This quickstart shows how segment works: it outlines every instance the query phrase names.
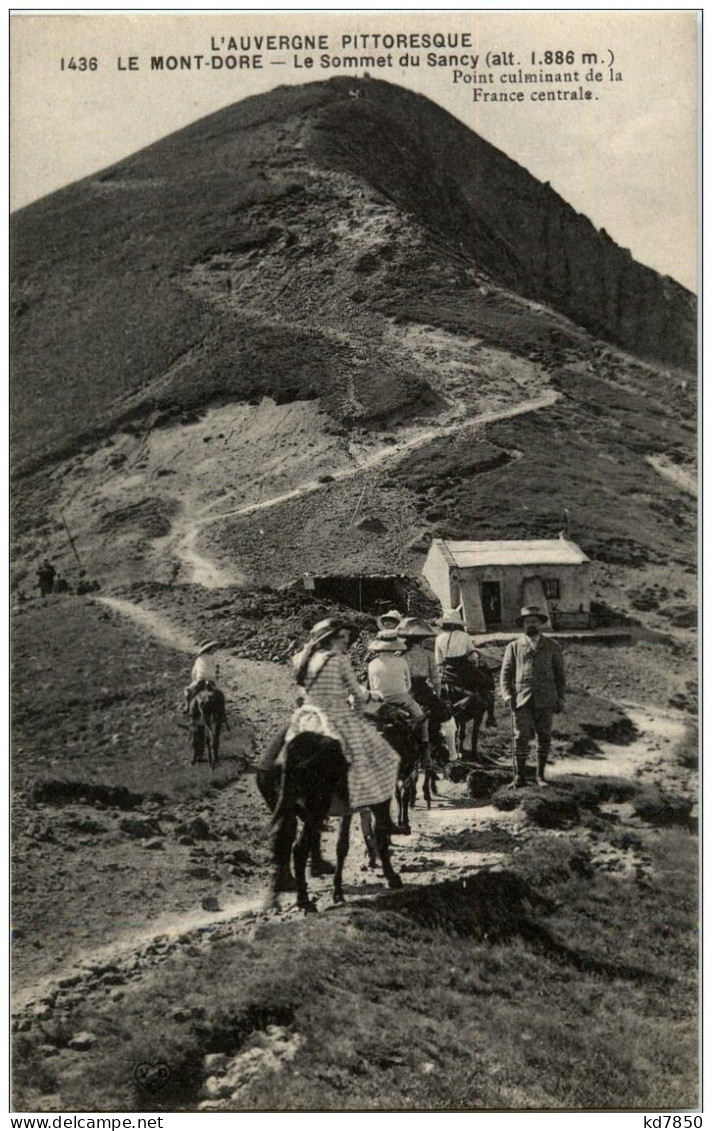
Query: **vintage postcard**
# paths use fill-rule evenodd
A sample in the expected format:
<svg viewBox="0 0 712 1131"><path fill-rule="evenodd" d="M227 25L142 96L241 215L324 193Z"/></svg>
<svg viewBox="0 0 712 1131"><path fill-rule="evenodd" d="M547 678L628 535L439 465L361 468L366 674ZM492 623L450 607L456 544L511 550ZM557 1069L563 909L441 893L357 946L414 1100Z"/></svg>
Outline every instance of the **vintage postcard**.
<svg viewBox="0 0 712 1131"><path fill-rule="evenodd" d="M12 1106L15 1113L85 1113L124 1113L123 1127L167 1127L180 1113L321 1112L643 1112L651 1127L700 1127L698 993L697 478L698 12L692 11L45 12L11 14L12 776Z"/></svg>

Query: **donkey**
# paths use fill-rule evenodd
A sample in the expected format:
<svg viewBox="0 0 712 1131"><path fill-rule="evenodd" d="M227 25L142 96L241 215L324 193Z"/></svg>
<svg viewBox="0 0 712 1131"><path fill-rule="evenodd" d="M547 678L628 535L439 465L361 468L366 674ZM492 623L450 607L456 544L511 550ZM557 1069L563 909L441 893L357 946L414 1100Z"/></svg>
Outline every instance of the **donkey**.
<svg viewBox="0 0 712 1131"><path fill-rule="evenodd" d="M408 835L411 831L409 821L409 811L415 802L422 750L422 744L419 736L416 732L422 725L419 721L413 722L406 711L394 704L385 703L380 706L375 720L378 730L400 757L400 762L396 790L396 799L398 806L398 823ZM428 809L431 803L431 785L432 771L429 766L425 768L423 793Z"/></svg>
<svg viewBox="0 0 712 1131"><path fill-rule="evenodd" d="M278 799L272 820L273 854L275 869L273 896L282 891L294 843L293 855L298 907L308 914L317 910L309 895L306 879L306 864L311 851L318 852L321 828L329 814L334 798L346 810L348 802L348 766L340 743L330 737L310 732L301 732L288 743ZM375 823L375 841L383 872L390 888L398 888L403 885L390 860L389 834L392 830L388 800L372 806ZM348 849L351 818L350 814L342 817L337 846L337 863L334 878L333 898L335 903L344 902L342 875ZM302 820L302 828L294 844L295 817Z"/></svg>
<svg viewBox="0 0 712 1131"><path fill-rule="evenodd" d="M493 670L486 665L475 665L463 658L464 662L455 667L456 661L451 660L443 677L443 688L457 727L457 749L461 756L466 741L469 724L472 723L471 738L472 759L477 762L479 733L486 715L488 726L497 726L494 710L495 702L495 684Z"/></svg>

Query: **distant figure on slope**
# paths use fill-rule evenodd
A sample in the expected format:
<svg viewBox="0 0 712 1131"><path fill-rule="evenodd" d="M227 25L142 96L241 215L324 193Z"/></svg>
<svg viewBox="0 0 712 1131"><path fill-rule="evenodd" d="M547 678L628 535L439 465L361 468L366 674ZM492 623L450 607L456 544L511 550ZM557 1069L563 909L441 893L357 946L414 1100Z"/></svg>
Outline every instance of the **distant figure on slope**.
<svg viewBox="0 0 712 1131"><path fill-rule="evenodd" d="M220 669L215 653L219 647L219 643L213 639L200 645L191 673L191 682L184 690L184 713L189 715L191 700L196 692L205 688L215 690L224 712L224 696L218 687L218 680Z"/></svg>
<svg viewBox="0 0 712 1131"><path fill-rule="evenodd" d="M512 711L516 765L513 785L517 787L526 786L526 763L531 741L536 735L537 743L537 784L545 786L545 767L550 752L553 715L564 710L566 689L563 653L558 643L542 635L541 626L547 622L547 617L537 606L527 606L522 608L516 623L523 628L523 634L507 645L501 670L501 692L504 702Z"/></svg>
<svg viewBox="0 0 712 1131"><path fill-rule="evenodd" d="M53 592L59 594L69 592L69 585L66 579L58 575L57 576L54 581L53 588Z"/></svg>
<svg viewBox="0 0 712 1131"><path fill-rule="evenodd" d="M41 596L45 596L52 593L56 575L56 571L50 561L45 559L37 571L38 582Z"/></svg>

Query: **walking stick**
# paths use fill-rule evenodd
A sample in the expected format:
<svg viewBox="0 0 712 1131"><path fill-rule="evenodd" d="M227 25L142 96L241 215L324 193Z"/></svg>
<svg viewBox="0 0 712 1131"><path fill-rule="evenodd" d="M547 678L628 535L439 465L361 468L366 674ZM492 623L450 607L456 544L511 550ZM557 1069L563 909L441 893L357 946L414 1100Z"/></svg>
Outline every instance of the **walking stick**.
<svg viewBox="0 0 712 1131"><path fill-rule="evenodd" d="M61 519L71 547L80 569L83 569L83 564L77 550L76 546L69 529L64 513L60 510Z"/></svg>
<svg viewBox="0 0 712 1131"><path fill-rule="evenodd" d="M516 755L516 748L514 714L514 709L512 705L512 701L510 701L510 713L511 735L511 745L512 767L513 774L512 787L514 787L516 783L518 775Z"/></svg>

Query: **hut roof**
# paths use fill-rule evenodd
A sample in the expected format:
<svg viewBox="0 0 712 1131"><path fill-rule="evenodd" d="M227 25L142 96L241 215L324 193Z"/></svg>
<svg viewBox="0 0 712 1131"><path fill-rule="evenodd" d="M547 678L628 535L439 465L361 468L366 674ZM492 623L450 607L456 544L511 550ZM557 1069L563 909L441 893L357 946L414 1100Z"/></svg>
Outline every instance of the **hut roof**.
<svg viewBox="0 0 712 1131"><path fill-rule="evenodd" d="M589 562L588 558L576 544L563 538L549 540L515 541L445 541L437 543L456 566L462 569L490 566L569 565L575 565Z"/></svg>

